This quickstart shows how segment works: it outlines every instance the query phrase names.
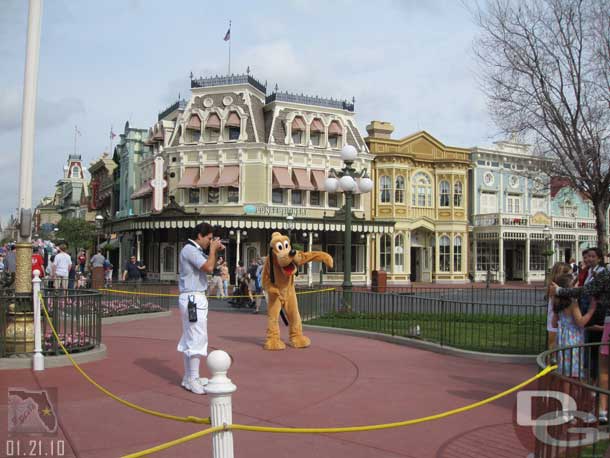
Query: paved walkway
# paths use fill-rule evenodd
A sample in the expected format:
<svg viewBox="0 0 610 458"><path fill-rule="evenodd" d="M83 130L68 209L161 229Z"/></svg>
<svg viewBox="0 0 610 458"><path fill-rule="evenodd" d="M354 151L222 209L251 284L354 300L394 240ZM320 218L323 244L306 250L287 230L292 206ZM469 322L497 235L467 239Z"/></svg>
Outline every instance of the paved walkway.
<svg viewBox="0 0 610 458"><path fill-rule="evenodd" d="M389 422L424 416L465 405L499 392L532 376L536 367L481 362L432 353L368 339L313 332L306 333L312 338L312 347L305 350L288 349L282 352L266 352L261 349L266 322L265 316L237 313L210 312L209 324L211 346L228 351L235 359L229 375L239 389L233 399L235 422L256 425L295 426L347 426ZM518 440L512 426L512 412L516 398L512 396L473 411L438 421L393 430L333 435L276 435L238 431L234 433L236 458L278 457L389 458L526 457L527 453ZM26 370L0 371L0 391L5 394L8 386L26 388L57 387L61 436L66 442L66 456L93 458L115 457L147 448L201 430L198 426L159 419L133 411L106 397L89 384L70 366L37 373ZM181 331L176 311L172 316L105 325L103 333L109 356L105 360L82 365L91 376L110 390L134 403L178 415L209 416L208 397L194 395L177 386L182 376L182 357L174 350ZM161 457L211 457L211 438L203 438L154 455ZM0 417L7 418L7 396L0 397ZM5 454L5 436L2 441L1 457ZM0 437L6 435L6 427L1 427Z"/></svg>

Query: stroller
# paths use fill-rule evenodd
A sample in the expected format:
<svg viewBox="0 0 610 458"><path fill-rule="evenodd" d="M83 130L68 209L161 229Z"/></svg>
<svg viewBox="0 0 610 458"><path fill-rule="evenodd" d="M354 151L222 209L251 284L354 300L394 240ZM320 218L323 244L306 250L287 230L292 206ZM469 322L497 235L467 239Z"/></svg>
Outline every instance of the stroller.
<svg viewBox="0 0 610 458"><path fill-rule="evenodd" d="M236 290L236 297L231 298L228 302L233 307L239 308L246 307L254 307L255 303L249 299L249 282L248 275L243 275L240 279L237 286Z"/></svg>

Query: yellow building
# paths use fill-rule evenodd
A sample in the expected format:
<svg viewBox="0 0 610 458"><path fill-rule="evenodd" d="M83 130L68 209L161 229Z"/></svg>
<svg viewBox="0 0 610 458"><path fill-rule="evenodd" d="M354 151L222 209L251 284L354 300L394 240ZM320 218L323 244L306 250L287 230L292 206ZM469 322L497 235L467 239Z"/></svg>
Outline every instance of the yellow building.
<svg viewBox="0 0 610 458"><path fill-rule="evenodd" d="M367 128L368 136L365 140L374 159L373 172L376 193L372 201L372 216L375 221L396 221L394 234L380 234L375 238L373 251L374 269L386 271L388 284L405 284L411 282L461 283L468 281L468 219L467 221L469 150L447 146L423 130L399 140L390 138L394 128L389 122L372 121Z"/></svg>

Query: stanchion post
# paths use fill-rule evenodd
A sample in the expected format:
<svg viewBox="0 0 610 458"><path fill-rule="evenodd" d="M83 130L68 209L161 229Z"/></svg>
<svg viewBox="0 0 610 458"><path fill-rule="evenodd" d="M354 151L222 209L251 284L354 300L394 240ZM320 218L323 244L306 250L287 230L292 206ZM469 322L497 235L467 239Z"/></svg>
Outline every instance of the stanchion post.
<svg viewBox="0 0 610 458"><path fill-rule="evenodd" d="M44 357L42 353L41 311L40 294L41 285L40 272L36 269L33 273L34 277L32 281L33 306L34 316L34 342L33 369L35 371L44 371Z"/></svg>
<svg viewBox="0 0 610 458"><path fill-rule="evenodd" d="M208 384L205 388L207 393L210 398L210 418L212 427L221 426L228 426L232 424L232 399L231 395L235 392L237 388L226 375L231 365L231 358L227 353L221 350L215 350L208 355L207 364L212 376ZM212 441L213 445L213 458L234 458L233 438L231 430L228 429L220 432L213 433Z"/></svg>

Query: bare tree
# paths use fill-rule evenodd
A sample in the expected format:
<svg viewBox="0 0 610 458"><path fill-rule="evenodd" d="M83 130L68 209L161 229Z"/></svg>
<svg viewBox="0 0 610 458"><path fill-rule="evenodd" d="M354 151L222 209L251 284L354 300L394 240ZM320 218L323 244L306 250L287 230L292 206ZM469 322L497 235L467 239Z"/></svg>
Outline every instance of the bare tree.
<svg viewBox="0 0 610 458"><path fill-rule="evenodd" d="M547 160L550 175L568 178L572 186L590 199L594 207L599 247L606 249L607 218L610 201L610 157L609 150L610 106L610 0L489 0L483 5L477 5L475 16L482 32L475 42L475 52L481 65L481 84L488 98L488 106L495 122L505 134L518 135L532 143L536 154Z"/></svg>

